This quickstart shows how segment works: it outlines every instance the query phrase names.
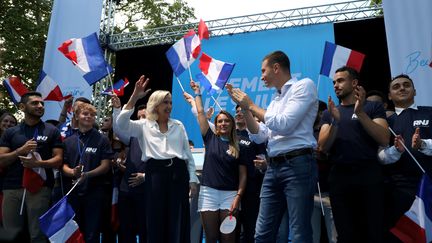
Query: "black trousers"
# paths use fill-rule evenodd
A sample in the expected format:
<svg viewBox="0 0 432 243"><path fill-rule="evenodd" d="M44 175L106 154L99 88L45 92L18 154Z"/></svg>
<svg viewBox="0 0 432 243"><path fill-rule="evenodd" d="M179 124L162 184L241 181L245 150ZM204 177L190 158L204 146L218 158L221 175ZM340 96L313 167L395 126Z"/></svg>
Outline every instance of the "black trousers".
<svg viewBox="0 0 432 243"><path fill-rule="evenodd" d="M146 225L145 202L145 195L142 193L130 193L119 191L119 198L118 202L120 226L119 231L119 243L127 243L136 242L136 236L139 235L139 242L142 243L146 242Z"/></svg>
<svg viewBox="0 0 432 243"><path fill-rule="evenodd" d="M260 202L260 197L259 199L260 191L260 187L257 187L256 190L246 190L242 198L241 203L240 220L242 228L240 235L240 242L245 243L254 242L255 228L259 210Z"/></svg>
<svg viewBox="0 0 432 243"><path fill-rule="evenodd" d="M380 165L376 163L369 162L355 165L343 165L337 164L332 167L329 175L330 197L331 203L336 229L338 233L337 243L362 243L366 242L371 243L376 243L383 242L383 194L384 190L383 185L383 178Z"/></svg>
<svg viewBox="0 0 432 243"><path fill-rule="evenodd" d="M189 198L188 194L189 190L189 174L186 165L186 161L175 158L171 160L157 160L151 159L147 162L146 169L145 187L146 203L146 208L147 242L151 243L155 242L162 243L190 243L190 231Z"/></svg>

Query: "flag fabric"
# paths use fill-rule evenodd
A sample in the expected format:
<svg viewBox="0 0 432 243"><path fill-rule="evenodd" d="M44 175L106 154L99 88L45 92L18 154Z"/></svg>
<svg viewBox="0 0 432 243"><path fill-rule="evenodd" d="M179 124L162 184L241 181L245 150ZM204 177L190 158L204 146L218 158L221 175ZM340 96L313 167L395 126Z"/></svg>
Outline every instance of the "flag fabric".
<svg viewBox="0 0 432 243"><path fill-rule="evenodd" d="M69 243L84 243L84 238L80 231L77 223L73 220L75 213L72 208L67 201L67 196L65 196L44 214L39 218L40 227L44 234L49 238L50 242Z"/></svg>
<svg viewBox="0 0 432 243"><path fill-rule="evenodd" d="M201 41L204 37L204 39L209 39L209 33L208 28L205 22L201 19L199 24L198 27L198 32L199 38Z"/></svg>
<svg viewBox="0 0 432 243"><path fill-rule="evenodd" d="M321 69L320 74L328 77L332 77L337 69L343 66L347 66L353 68L359 72L360 72L363 62L365 55L359 52L349 49L345 47L328 42L326 42L323 57Z"/></svg>
<svg viewBox="0 0 432 243"><path fill-rule="evenodd" d="M111 226L114 231L117 231L119 227L120 223L119 221L118 206L118 200L119 192L118 187L116 184L113 188L112 197L111 216Z"/></svg>
<svg viewBox="0 0 432 243"><path fill-rule="evenodd" d="M44 168L38 167L34 167L36 168L24 168L22 184L23 188L32 193L36 193L40 191L42 188L47 178L46 173Z"/></svg>
<svg viewBox="0 0 432 243"><path fill-rule="evenodd" d="M21 96L28 92L28 90L21 81L20 77L12 76L3 81L3 84L10 96L14 104L16 105L20 102L21 98Z"/></svg>
<svg viewBox="0 0 432 243"><path fill-rule="evenodd" d="M41 93L42 95L43 100L52 101L61 101L65 99L65 98L62 93L58 84L49 76L43 71L42 70L39 83L36 89L36 91Z"/></svg>
<svg viewBox="0 0 432 243"><path fill-rule="evenodd" d="M100 46L98 38L95 32L83 38L73 38L66 41L62 43L58 50L63 53L65 57L72 61L72 62L83 74L83 78L91 85L108 75L113 71L112 67L105 61L102 50Z"/></svg>
<svg viewBox="0 0 432 243"><path fill-rule="evenodd" d="M124 95L124 89L129 83L128 79L126 78L123 79L125 80L121 79L114 84L114 89L111 87L107 88L105 91L101 92L101 94L106 95L110 95L114 92L119 97Z"/></svg>
<svg viewBox="0 0 432 243"><path fill-rule="evenodd" d="M166 53L166 56L171 66L173 71L177 77L181 75L195 60L198 56L201 51L201 43L198 36L193 32L189 32L187 35L175 43L170 47Z"/></svg>
<svg viewBox="0 0 432 243"><path fill-rule="evenodd" d="M407 243L409 242L414 243L428 243L432 241L432 181L430 177L426 174L424 174L420 183L419 189L415 199L410 209L400 218L395 227L390 230L393 234L397 236L402 242Z"/></svg>
<svg viewBox="0 0 432 243"><path fill-rule="evenodd" d="M204 53L200 57L199 67L202 72L196 75L198 81L200 81L203 87L211 94L213 94L223 89L231 74L234 68L235 64L229 63L224 62L213 58Z"/></svg>

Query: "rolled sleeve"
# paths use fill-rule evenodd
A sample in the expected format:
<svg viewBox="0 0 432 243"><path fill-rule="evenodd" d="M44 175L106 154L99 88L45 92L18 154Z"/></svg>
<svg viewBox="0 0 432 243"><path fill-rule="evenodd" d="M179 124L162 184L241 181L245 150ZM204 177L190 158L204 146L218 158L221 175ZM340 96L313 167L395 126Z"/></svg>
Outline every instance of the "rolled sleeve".
<svg viewBox="0 0 432 243"><path fill-rule="evenodd" d="M387 164L391 164L397 162L400 158L402 154L394 147L396 146L390 146L392 147L387 147L379 151L378 156L379 159L381 164L385 165Z"/></svg>
<svg viewBox="0 0 432 243"><path fill-rule="evenodd" d="M260 122L259 125L259 129L258 133L254 134L249 132L249 138L254 142L258 144L264 143L267 142L269 136L268 133L269 131L267 127L264 123Z"/></svg>
<svg viewBox="0 0 432 243"><path fill-rule="evenodd" d="M432 156L432 139L422 139L422 140L426 145L426 147L425 148L418 150L422 153L428 156Z"/></svg>

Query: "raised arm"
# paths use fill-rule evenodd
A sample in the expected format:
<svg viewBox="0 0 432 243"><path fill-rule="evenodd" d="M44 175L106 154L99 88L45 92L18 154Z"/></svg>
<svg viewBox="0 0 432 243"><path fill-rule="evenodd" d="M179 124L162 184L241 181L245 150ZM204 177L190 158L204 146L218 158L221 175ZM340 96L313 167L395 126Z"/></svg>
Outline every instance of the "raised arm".
<svg viewBox="0 0 432 243"><path fill-rule="evenodd" d="M134 108L137 101L142 98L146 96L150 90L151 89L146 90L147 85L148 87L149 79L142 75L139 79L135 84L134 90L129 100L125 106L124 108L125 110L129 110Z"/></svg>
<svg viewBox="0 0 432 243"><path fill-rule="evenodd" d="M209 128L209 124L205 114L204 109L202 103L202 98L199 85L192 80L191 79L190 85L195 95L195 101L197 112L197 117L200 128L200 131L203 136L206 134Z"/></svg>

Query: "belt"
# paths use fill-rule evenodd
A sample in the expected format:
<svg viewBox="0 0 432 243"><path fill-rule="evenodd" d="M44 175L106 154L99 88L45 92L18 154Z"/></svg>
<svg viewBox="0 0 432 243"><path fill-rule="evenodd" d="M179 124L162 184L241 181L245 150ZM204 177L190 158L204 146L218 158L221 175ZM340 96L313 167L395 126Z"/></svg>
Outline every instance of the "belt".
<svg viewBox="0 0 432 243"><path fill-rule="evenodd" d="M289 160L295 157L305 155L314 153L312 148L300 148L302 149L297 149L286 153L280 154L276 156L272 157L269 158L270 163L274 163L276 164L281 163L285 161Z"/></svg>

